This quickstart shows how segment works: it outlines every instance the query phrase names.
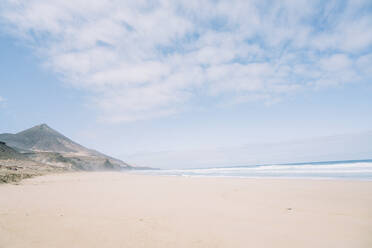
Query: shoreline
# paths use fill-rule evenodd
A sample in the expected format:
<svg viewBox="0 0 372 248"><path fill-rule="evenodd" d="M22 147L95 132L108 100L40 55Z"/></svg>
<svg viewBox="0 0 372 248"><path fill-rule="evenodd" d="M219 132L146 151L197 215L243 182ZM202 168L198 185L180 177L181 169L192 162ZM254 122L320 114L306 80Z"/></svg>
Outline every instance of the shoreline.
<svg viewBox="0 0 372 248"><path fill-rule="evenodd" d="M132 175L146 176L165 177L170 177L191 178L214 178L219 179L217 178L226 179L235 179L240 180L238 179L259 180L303 180L307 181L308 180L313 181L311 180L318 181L344 181L346 182L351 181L372 182L372 179L348 178L341 178L331 177L327 178L323 177L270 177L268 176L256 177L240 176L242 177L236 176L218 176L190 175L171 175L153 174L149 174L143 173L143 174L131 171L125 172L118 172L121 173L129 173Z"/></svg>
<svg viewBox="0 0 372 248"><path fill-rule="evenodd" d="M293 178L304 179L347 180L355 180L372 181L372 160L354 160L352 161L337 161L296 163L288 164L273 164L263 165L241 166L237 167L233 166L206 168L168 169L140 172L141 174L164 175L184 176L203 177L218 177L241 178L267 178L272 179L276 178L291 179Z"/></svg>
<svg viewBox="0 0 372 248"><path fill-rule="evenodd" d="M7 184L0 185L0 247L53 247L57 248L68 247L193 247L367 247L372 246L372 181L311 180L295 179L202 178L143 175L121 172L70 172L72 173L51 174L23 180L19 185Z"/></svg>
<svg viewBox="0 0 372 248"><path fill-rule="evenodd" d="M245 180L243 179L252 180L292 180L329 181L334 181L347 182L351 181L364 182L372 182L372 179L359 178L355 178L325 177L276 177L264 176L260 177L236 176L224 176L210 175L212 176L204 175L175 175L157 174L153 174L141 173L141 170L134 172L133 170L123 171L82 171L60 170L46 172L44 171L39 172L35 171L27 171L25 172L21 171L17 171L3 170L0 174L0 185L11 184L19 184L25 180L37 177L41 177L51 175L67 174L86 173L123 173L128 175L141 176L157 177L194 178L209 178L222 179Z"/></svg>

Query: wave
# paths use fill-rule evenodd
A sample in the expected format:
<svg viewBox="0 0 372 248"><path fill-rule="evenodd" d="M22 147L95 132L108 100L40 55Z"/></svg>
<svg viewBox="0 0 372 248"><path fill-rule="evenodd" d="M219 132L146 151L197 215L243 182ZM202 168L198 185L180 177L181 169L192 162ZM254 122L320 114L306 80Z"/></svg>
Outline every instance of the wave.
<svg viewBox="0 0 372 248"><path fill-rule="evenodd" d="M249 166L229 167L206 168L184 169L174 169L150 171L141 171L140 173L159 175L176 176L219 177L257 178L261 178L268 177L273 178L277 177L294 178L331 178L338 179L338 178L347 179L372 180L372 160L355 160L351 161L337 161L317 162L282 164L256 165Z"/></svg>

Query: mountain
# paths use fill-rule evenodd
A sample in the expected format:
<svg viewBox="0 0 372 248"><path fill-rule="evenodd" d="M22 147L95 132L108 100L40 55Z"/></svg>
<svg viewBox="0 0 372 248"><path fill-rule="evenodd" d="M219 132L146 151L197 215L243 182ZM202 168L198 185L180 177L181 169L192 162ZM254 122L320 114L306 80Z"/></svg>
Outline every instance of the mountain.
<svg viewBox="0 0 372 248"><path fill-rule="evenodd" d="M41 124L15 134L3 133L5 134L0 134L0 141L5 142L10 147L19 152L28 159L46 164L74 170L110 170L131 169L132 167L124 162L93 150L87 148L73 141L45 124Z"/></svg>
<svg viewBox="0 0 372 248"><path fill-rule="evenodd" d="M41 163L30 159L25 155L10 147L4 142L0 142L0 183L17 182L25 178L46 174L50 172L56 172L65 171L64 167L55 167L51 165Z"/></svg>
<svg viewBox="0 0 372 248"><path fill-rule="evenodd" d="M37 151L51 152L68 153L74 153L91 154L92 151L74 142L51 128L45 124L41 124L31 128L15 134L0 134L0 140L6 142L10 146L14 147L19 150L28 151L28 150Z"/></svg>
<svg viewBox="0 0 372 248"><path fill-rule="evenodd" d="M22 159L24 158L21 153L20 153L14 149L8 146L7 146L5 142L0 142L0 159Z"/></svg>

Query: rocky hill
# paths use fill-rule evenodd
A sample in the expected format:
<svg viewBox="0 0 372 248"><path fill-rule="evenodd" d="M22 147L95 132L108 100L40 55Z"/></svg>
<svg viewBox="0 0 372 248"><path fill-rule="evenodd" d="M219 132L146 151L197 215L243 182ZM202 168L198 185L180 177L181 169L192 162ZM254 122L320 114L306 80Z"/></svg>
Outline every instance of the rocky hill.
<svg viewBox="0 0 372 248"><path fill-rule="evenodd" d="M63 167L58 167L46 164L29 159L27 155L19 152L16 150L10 147L4 142L0 142L0 183L17 182L25 178L41 175L53 172L53 173L60 172L68 170Z"/></svg>
<svg viewBox="0 0 372 248"><path fill-rule="evenodd" d="M14 149L6 145L6 143L0 141L0 158L1 160L8 159L23 159L24 157L23 155L18 152Z"/></svg>
<svg viewBox="0 0 372 248"><path fill-rule="evenodd" d="M13 155L17 152L18 159L25 159L70 170L112 170L131 169L132 167L124 162L85 147L71 140L45 124L41 124L31 128L15 134L3 133L5 134L0 134L0 140L2 144L13 150ZM12 153L10 150L6 153Z"/></svg>

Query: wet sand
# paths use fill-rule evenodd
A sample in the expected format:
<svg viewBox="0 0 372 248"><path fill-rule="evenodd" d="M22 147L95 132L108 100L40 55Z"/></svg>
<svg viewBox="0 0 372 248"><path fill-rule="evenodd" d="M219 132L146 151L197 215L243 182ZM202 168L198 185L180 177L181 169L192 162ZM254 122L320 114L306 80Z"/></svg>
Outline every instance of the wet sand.
<svg viewBox="0 0 372 248"><path fill-rule="evenodd" d="M352 181L247 179L165 177L99 172L101 173L73 173L43 176L22 181L19 185L0 185L0 248L44 248L140 247L173 247L287 247L372 247L372 182Z"/></svg>

